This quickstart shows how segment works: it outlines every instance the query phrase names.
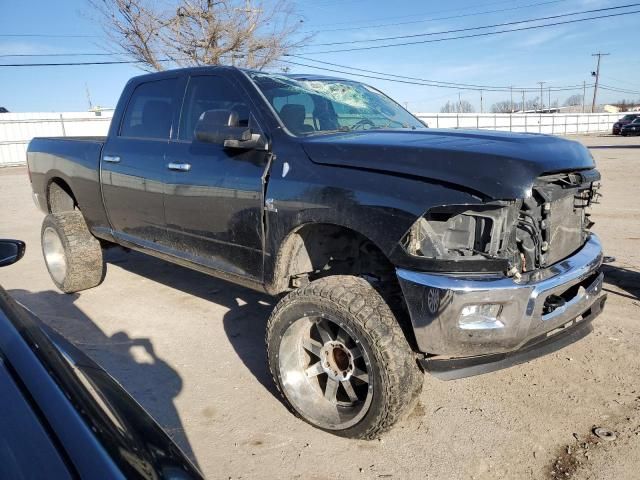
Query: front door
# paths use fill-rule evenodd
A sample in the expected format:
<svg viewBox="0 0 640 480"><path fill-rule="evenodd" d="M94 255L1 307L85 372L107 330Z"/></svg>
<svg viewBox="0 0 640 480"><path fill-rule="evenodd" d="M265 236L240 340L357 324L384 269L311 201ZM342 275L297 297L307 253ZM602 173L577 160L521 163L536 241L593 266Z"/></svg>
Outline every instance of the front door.
<svg viewBox="0 0 640 480"><path fill-rule="evenodd" d="M101 165L101 179L105 206L114 234L118 238L151 248L155 248L165 242L164 190L171 173L167 167L166 155L173 119L179 106L178 97L179 77L174 77L139 84L131 94L119 128L111 128L111 134L103 149Z"/></svg>
<svg viewBox="0 0 640 480"><path fill-rule="evenodd" d="M255 132L257 128L256 121L250 118L249 100L227 79L214 75L196 75L190 77L186 90L177 135L169 142L167 161L172 168L171 178L165 195L165 213L167 233L171 237L178 254L191 261L216 270L262 281L263 230L262 225L262 179L266 166L266 151L228 149L219 144L206 143L195 140L193 134L196 123L203 111L217 109L233 110L238 113L242 127L250 124Z"/></svg>

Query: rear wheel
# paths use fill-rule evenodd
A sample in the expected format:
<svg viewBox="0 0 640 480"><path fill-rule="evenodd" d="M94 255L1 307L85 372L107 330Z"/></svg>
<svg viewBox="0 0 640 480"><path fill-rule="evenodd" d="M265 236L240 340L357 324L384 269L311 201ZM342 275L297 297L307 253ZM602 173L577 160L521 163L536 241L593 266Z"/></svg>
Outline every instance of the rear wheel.
<svg viewBox="0 0 640 480"><path fill-rule="evenodd" d="M312 425L345 437L372 439L391 427L414 406L422 385L422 376L411 350L396 319L383 299L368 282L361 278L349 276L333 276L317 280L283 298L270 317L267 330L267 347L271 372L278 387L292 411Z"/></svg>
<svg viewBox="0 0 640 480"><path fill-rule="evenodd" d="M80 211L75 210L59 213L53 213L46 216L43 222L41 234L42 251L48 271L53 281L59 289L66 293L70 293L94 287L100 284L104 277L104 264L100 242L91 234Z"/></svg>

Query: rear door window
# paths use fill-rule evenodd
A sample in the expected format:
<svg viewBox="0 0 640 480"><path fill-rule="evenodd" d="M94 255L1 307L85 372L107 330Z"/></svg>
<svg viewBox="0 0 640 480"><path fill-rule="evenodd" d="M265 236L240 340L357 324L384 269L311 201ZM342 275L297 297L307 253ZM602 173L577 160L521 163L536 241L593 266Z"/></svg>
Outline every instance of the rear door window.
<svg viewBox="0 0 640 480"><path fill-rule="evenodd" d="M125 112L120 131L120 136L153 139L169 139L175 105L175 93L177 82L177 78L171 78L140 84L135 88Z"/></svg>

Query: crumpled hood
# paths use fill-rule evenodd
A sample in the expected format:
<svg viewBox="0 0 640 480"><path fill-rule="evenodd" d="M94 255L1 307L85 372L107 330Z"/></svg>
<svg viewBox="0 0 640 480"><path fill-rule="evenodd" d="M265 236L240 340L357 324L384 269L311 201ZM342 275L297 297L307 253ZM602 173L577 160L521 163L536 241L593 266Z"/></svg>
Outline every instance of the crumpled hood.
<svg viewBox="0 0 640 480"><path fill-rule="evenodd" d="M515 199L525 197L537 177L544 174L593 168L595 164L589 151L577 142L546 135L477 131L433 129L429 130L383 130L352 132L343 134L307 137L301 143L312 161L320 164L359 168L415 176L434 181L446 182L479 192L493 199Z"/></svg>

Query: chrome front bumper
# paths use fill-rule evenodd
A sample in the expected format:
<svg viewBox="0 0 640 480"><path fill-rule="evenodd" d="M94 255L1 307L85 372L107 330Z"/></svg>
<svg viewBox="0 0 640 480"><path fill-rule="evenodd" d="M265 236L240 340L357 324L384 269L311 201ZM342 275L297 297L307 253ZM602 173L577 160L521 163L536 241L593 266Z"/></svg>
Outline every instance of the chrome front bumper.
<svg viewBox="0 0 640 480"><path fill-rule="evenodd" d="M603 257L601 244L597 236L591 234L584 246L575 254L536 274L536 278L527 282L519 282L501 275L491 276L454 275L436 274L397 269L397 275L402 288L411 318L418 347L424 353L452 357L464 357L509 352L519 349L533 339L553 334L570 328L586 318L590 320L598 314L604 302L602 291L603 274L599 271ZM471 328L460 321L464 307L489 304L501 306L495 324L476 324ZM550 295L562 297L564 304L552 310L548 305Z"/></svg>

